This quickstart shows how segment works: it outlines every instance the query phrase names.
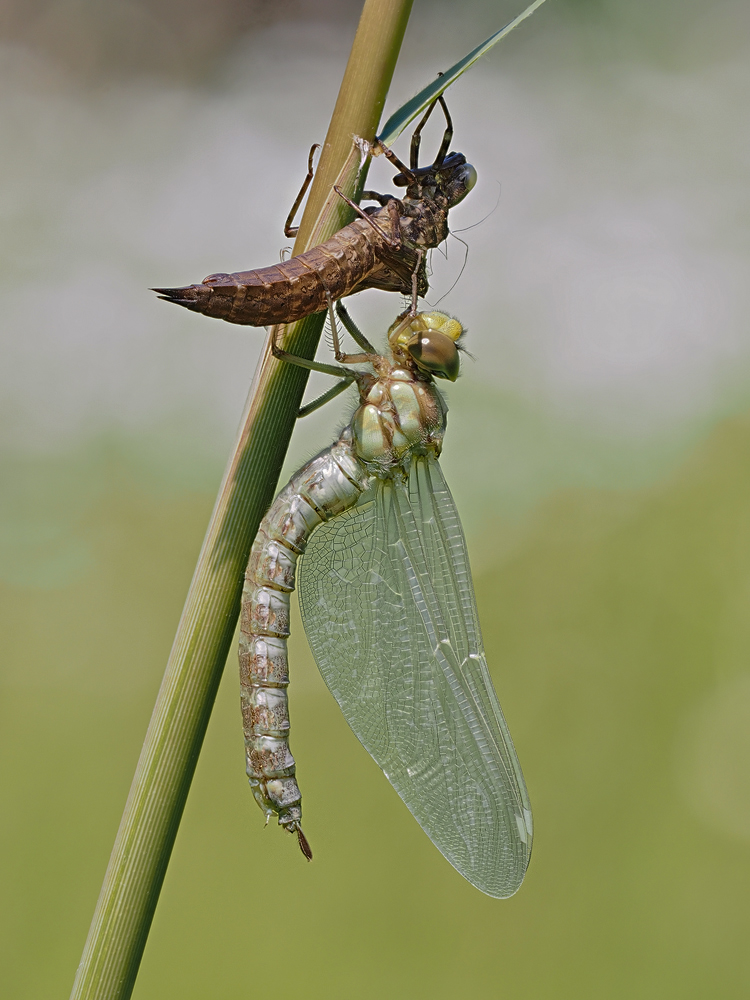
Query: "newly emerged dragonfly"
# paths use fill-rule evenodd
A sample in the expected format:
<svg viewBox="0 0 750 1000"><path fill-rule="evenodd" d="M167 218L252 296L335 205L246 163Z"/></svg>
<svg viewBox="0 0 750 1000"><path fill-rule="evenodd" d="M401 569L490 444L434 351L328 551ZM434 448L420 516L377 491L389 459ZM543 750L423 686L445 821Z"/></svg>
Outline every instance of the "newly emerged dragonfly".
<svg viewBox="0 0 750 1000"><path fill-rule="evenodd" d="M289 260L256 270L211 274L200 283L178 288L154 288L162 299L231 323L259 326L290 323L326 308L327 296L337 299L371 287L412 296L413 303L428 290L426 250L439 246L448 236L448 212L475 186L476 172L462 153L448 152L454 129L443 97L439 97L428 109L412 136L409 168L389 149L380 143L380 150L398 169L393 184L407 188L402 199L369 191L362 192L362 200L374 200L381 206L362 208L334 188L359 216L325 242ZM431 166L418 167L421 130L437 103L442 107L448 123L437 156ZM287 219L285 234L293 237L298 230L290 225L312 179L312 149L306 179Z"/></svg>
<svg viewBox="0 0 750 1000"><path fill-rule="evenodd" d="M352 728L438 849L467 880L492 897L507 897L519 888L529 861L532 837L530 805L519 762L487 668L464 537L458 514L438 463L448 410L434 379L456 380L459 370L458 339L463 331L458 321L438 312L403 314L388 332L389 353L381 356L352 322L340 302L337 312L362 352L342 354L332 304L328 300L337 366L294 357L274 345L274 354L284 361L340 377L340 382L299 413L309 412L356 381L361 403L336 442L300 469L275 499L259 528L246 572L241 619L240 664L242 706L249 781L260 808L298 838L304 855L313 856L301 828L301 798L289 745L287 638L289 634L289 606L298 558L300 602L305 631L319 669ZM342 366L367 363L371 372Z"/></svg>

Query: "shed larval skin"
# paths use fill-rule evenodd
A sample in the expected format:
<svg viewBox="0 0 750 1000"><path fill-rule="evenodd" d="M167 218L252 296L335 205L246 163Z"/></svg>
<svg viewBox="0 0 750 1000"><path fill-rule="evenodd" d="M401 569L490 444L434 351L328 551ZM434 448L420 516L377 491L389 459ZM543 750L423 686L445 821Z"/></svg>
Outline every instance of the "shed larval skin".
<svg viewBox="0 0 750 1000"><path fill-rule="evenodd" d="M211 274L200 283L178 288L154 288L161 298L197 312L235 324L261 326L290 323L326 309L329 299L336 300L371 287L417 298L429 291L426 252L448 239L448 212L466 196L476 182L476 172L462 153L452 153L431 167L411 169L396 161L402 169L394 181L407 187L403 199L365 191L362 198L378 201L381 207L369 206L363 209L349 202L361 216L337 232L332 238L289 260L255 270Z"/></svg>

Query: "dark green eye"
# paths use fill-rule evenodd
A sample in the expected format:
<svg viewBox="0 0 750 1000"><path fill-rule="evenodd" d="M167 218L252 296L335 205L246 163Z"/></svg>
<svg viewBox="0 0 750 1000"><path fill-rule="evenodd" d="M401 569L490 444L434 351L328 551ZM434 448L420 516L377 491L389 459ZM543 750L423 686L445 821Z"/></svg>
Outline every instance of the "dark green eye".
<svg viewBox="0 0 750 1000"><path fill-rule="evenodd" d="M459 354L455 344L448 336L435 332L428 332L415 337L406 346L411 356L419 367L437 377L455 381L458 377L460 365Z"/></svg>

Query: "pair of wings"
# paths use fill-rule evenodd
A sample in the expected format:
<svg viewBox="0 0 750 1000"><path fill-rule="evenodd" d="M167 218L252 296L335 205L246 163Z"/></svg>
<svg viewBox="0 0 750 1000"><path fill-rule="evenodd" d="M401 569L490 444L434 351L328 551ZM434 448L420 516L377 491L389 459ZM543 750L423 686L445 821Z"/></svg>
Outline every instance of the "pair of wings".
<svg viewBox="0 0 750 1000"><path fill-rule="evenodd" d="M427 456L414 458L407 481L377 480L356 506L314 530L300 565L299 588L304 627L318 667L353 730L438 849L469 882L493 897L508 897L520 887L528 864L532 841L530 805L520 765L487 668L463 533L454 503L437 461Z"/></svg>

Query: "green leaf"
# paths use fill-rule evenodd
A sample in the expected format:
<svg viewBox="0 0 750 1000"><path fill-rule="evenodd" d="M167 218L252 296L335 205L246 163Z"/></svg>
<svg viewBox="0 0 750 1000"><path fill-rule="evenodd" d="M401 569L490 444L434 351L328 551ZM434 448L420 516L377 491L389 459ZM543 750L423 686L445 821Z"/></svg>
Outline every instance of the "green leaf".
<svg viewBox="0 0 750 1000"><path fill-rule="evenodd" d="M536 10L546 0L536 0L509 23L488 38L443 74L408 101L389 118L378 138L385 146L390 146L406 127L412 121L452 84L455 80L498 42Z"/></svg>

